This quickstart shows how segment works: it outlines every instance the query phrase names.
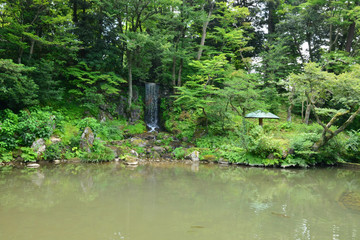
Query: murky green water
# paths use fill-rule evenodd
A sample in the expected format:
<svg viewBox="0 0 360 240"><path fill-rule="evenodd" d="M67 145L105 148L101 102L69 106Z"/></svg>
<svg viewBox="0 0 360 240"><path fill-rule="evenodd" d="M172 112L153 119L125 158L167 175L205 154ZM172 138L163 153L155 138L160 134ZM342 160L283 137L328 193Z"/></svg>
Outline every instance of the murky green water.
<svg viewBox="0 0 360 240"><path fill-rule="evenodd" d="M94 239L103 240L123 239L142 240L161 240L194 239L198 240L267 239L360 239L360 171L344 169L324 169L290 170L209 166L173 165L165 164L140 166L134 169L130 169L118 164L97 165L87 164L69 165L43 167L35 170L26 170L1 168L0 173L0 240L7 240L90 240Z"/></svg>

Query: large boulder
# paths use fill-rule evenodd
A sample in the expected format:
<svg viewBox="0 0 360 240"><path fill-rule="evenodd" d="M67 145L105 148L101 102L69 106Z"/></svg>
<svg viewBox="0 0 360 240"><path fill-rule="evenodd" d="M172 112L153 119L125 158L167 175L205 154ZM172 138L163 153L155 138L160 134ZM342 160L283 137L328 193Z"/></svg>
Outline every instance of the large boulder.
<svg viewBox="0 0 360 240"><path fill-rule="evenodd" d="M80 144L80 148L83 149L88 152L91 152L91 148L93 145L95 137L93 132L90 127L86 127L84 130L83 135L82 133Z"/></svg>
<svg viewBox="0 0 360 240"><path fill-rule="evenodd" d="M42 138L40 138L38 139L32 143L31 147L37 155L38 157L42 155L44 153L46 149L45 140Z"/></svg>

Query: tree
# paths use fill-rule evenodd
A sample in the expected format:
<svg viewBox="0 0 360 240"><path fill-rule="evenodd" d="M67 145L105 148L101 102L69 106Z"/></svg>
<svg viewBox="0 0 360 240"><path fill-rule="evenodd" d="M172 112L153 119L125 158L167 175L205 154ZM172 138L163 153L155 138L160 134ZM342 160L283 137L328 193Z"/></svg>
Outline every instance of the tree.
<svg viewBox="0 0 360 240"><path fill-rule="evenodd" d="M312 151L317 151L349 126L360 112L360 86L359 82L360 76L360 65L354 65L350 71L337 76L334 74L323 71L314 63L305 64L304 73L291 76L291 81L300 91L304 91L306 97L311 106L313 112L317 122L323 129L321 137L312 147ZM343 122L338 121L342 117L347 117L347 119ZM336 122L339 126L335 126ZM325 108L326 105L330 107Z"/></svg>
<svg viewBox="0 0 360 240"><path fill-rule="evenodd" d="M24 107L33 105L38 104L37 93L38 87L32 79L27 76L29 72L34 70L34 68L30 68L23 65L14 63L12 60L6 59L0 59L0 100L2 108L9 108L18 110Z"/></svg>

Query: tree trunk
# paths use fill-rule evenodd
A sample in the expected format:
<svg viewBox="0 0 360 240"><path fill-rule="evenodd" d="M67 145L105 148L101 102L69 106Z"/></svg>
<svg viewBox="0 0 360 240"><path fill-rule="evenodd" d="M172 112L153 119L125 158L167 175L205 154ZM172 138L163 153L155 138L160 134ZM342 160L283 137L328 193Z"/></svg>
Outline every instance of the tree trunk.
<svg viewBox="0 0 360 240"><path fill-rule="evenodd" d="M33 39L31 39L31 43L29 57L29 61L31 59L34 51L35 40Z"/></svg>
<svg viewBox="0 0 360 240"><path fill-rule="evenodd" d="M356 24L354 20L349 27L348 33L346 46L345 49L348 52L350 52L352 47L352 43L354 38L355 32L355 28Z"/></svg>
<svg viewBox="0 0 360 240"><path fill-rule="evenodd" d="M132 99L133 94L132 83L132 63L131 54L129 50L128 51L128 82L128 110L130 113L131 109Z"/></svg>
<svg viewBox="0 0 360 240"><path fill-rule="evenodd" d="M78 22L78 17L77 13L78 5L78 0L73 0L73 22L76 23Z"/></svg>
<svg viewBox="0 0 360 240"><path fill-rule="evenodd" d="M176 85L176 56L173 56L173 60L172 71L172 84L174 92L175 92L175 88L174 88Z"/></svg>
<svg viewBox="0 0 360 240"><path fill-rule="evenodd" d="M304 101L302 101L302 105L301 116L302 122L304 122Z"/></svg>
<svg viewBox="0 0 360 240"><path fill-rule="evenodd" d="M181 82L182 78L181 74L182 76L183 61L182 57L180 60L180 63L178 75L178 79L177 86L179 86L180 87L182 83Z"/></svg>
<svg viewBox="0 0 360 240"><path fill-rule="evenodd" d="M274 33L275 31L274 13L275 11L275 5L273 1L268 1L268 18L267 22L268 28L268 34L270 35Z"/></svg>
<svg viewBox="0 0 360 240"><path fill-rule="evenodd" d="M360 114L360 107L342 124L343 125L338 128L334 132L329 129L334 122L341 116L345 114L338 114L333 117L327 125L321 124L324 129L323 128L323 133L319 141L313 144L312 149L312 150L316 152L330 140L336 136L341 132L345 130L348 125L352 123L356 116ZM314 114L316 114L314 107L313 108ZM319 120L318 118L317 116L317 120Z"/></svg>
<svg viewBox="0 0 360 240"><path fill-rule="evenodd" d="M293 100L295 91L295 87L293 86L291 89L289 96L289 102L290 104L287 111L287 122L290 122L291 124L292 118L292 110L294 106L294 102Z"/></svg>
<svg viewBox="0 0 360 240"><path fill-rule="evenodd" d="M209 11L208 16L206 20L203 24L202 32L202 36L198 53L197 58L197 60L200 60L203 50L203 47L205 43L206 35L208 24L209 24L213 9L214 5L214 2L211 2Z"/></svg>
<svg viewBox="0 0 360 240"><path fill-rule="evenodd" d="M304 123L308 125L309 124L309 120L311 112L311 103L307 102L307 105L305 115Z"/></svg>
<svg viewBox="0 0 360 240"><path fill-rule="evenodd" d="M307 31L306 35L309 51L309 57L310 61L313 61L313 51L311 45L311 38L312 38L310 33L308 32Z"/></svg>

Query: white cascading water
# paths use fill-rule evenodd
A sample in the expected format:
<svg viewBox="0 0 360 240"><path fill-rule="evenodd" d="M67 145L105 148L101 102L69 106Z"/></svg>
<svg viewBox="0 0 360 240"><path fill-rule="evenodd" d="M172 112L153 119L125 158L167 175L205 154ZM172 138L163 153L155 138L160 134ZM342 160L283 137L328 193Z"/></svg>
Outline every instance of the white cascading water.
<svg viewBox="0 0 360 240"><path fill-rule="evenodd" d="M145 113L145 121L151 132L156 131L154 130L159 129L158 122L158 104L159 86L154 83L145 83L145 106L146 104Z"/></svg>

